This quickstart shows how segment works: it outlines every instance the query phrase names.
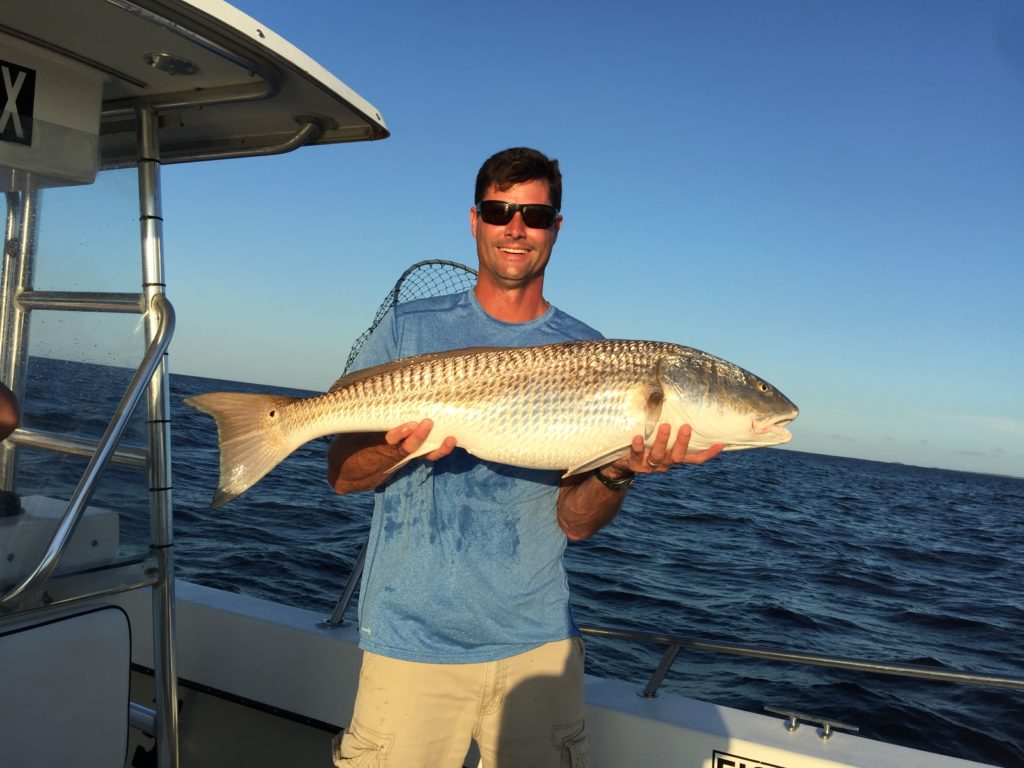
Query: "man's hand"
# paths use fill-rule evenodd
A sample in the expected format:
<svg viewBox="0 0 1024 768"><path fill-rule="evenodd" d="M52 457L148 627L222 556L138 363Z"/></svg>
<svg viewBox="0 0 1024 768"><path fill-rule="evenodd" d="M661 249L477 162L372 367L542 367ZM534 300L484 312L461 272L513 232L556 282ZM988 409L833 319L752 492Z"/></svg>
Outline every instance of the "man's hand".
<svg viewBox="0 0 1024 768"><path fill-rule="evenodd" d="M421 448L428 438L434 423L428 418L418 422L408 422L383 433L359 433L338 435L332 442L328 452L327 480L337 493L342 494L370 490L385 482L391 469ZM456 445L456 439L448 435L439 447L423 456L426 460L435 461L449 454Z"/></svg>
<svg viewBox="0 0 1024 768"><path fill-rule="evenodd" d="M619 470L619 474L632 473L641 474L665 472L677 464L701 464L719 454L724 449L724 444L716 444L704 450L691 452L687 450L692 434L692 427L687 424L679 428L675 441L670 450L668 444L671 434L671 425L664 423L659 426L650 450L647 450L643 436L638 435L633 438L630 451L627 455L609 465Z"/></svg>
<svg viewBox="0 0 1024 768"><path fill-rule="evenodd" d="M433 423L431 419L424 419L418 422L408 422L392 429L385 433L385 441L388 445L396 446L402 454L402 458L414 453L420 449L429 436L433 428ZM447 436L438 448L422 457L431 461L435 461L451 453L456 445L456 438L452 436Z"/></svg>
<svg viewBox="0 0 1024 768"><path fill-rule="evenodd" d="M589 537L609 523L618 513L625 495L624 490L613 490L589 473L564 479L557 507L558 523L569 539L578 541ZM678 464L700 464L714 457L724 448L724 444L716 444L707 449L691 453L687 451L693 429L688 425L681 426L670 450L671 424L660 424L649 452L646 448L644 437L640 434L633 438L629 453L598 470L605 479L613 481L637 474L664 472Z"/></svg>

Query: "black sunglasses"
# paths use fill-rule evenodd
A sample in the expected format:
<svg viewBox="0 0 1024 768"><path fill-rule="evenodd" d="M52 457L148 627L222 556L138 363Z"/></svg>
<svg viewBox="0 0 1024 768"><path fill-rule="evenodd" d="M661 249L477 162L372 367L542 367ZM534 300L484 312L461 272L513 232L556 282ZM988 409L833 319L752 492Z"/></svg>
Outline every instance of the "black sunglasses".
<svg viewBox="0 0 1024 768"><path fill-rule="evenodd" d="M546 229L552 226L558 214L555 208L549 205L541 204L518 204L495 200L486 200L478 202L477 211L484 222L491 225L506 225L511 221L517 212L521 212L524 224L529 228Z"/></svg>

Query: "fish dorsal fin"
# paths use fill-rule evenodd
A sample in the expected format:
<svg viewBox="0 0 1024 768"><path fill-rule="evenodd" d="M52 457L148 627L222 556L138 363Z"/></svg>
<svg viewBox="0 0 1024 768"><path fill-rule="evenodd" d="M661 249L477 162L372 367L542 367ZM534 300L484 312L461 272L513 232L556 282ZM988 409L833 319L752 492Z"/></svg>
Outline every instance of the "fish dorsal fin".
<svg viewBox="0 0 1024 768"><path fill-rule="evenodd" d="M370 367L342 376L331 386L330 392L373 377L409 367L444 359L476 355L482 353L504 351L510 347L496 347L480 346L434 353L428 353L399 359L379 365Z"/></svg>

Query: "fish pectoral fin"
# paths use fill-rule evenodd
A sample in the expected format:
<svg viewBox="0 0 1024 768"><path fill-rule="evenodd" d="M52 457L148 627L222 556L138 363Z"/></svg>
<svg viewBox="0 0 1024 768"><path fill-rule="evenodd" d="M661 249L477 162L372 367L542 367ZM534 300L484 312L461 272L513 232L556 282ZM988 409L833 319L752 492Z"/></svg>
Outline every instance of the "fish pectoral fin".
<svg viewBox="0 0 1024 768"><path fill-rule="evenodd" d="M427 454L435 450L441 446L444 441L434 441L428 440L416 451L408 455L401 460L386 471L387 474L391 474L406 464L414 459Z"/></svg>
<svg viewBox="0 0 1024 768"><path fill-rule="evenodd" d="M562 478L566 478L578 474L584 473L605 465L621 457L627 453L631 446L631 441L617 445L596 455L582 463L568 469Z"/></svg>

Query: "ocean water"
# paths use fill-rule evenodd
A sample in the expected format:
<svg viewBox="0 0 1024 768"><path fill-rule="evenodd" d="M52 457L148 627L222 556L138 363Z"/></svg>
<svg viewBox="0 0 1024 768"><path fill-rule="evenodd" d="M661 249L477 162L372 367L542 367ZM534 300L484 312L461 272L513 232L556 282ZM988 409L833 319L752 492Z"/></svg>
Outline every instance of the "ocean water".
<svg viewBox="0 0 1024 768"><path fill-rule="evenodd" d="M641 630L707 640L1024 678L1024 480L817 455L780 448L726 454L707 464L637 481L616 521L590 540L570 545L565 558L580 624ZM336 497L324 482L326 442L306 445L250 491L218 510L209 510L217 466L216 434L211 419L182 405L184 396L219 389L267 391L267 387L172 375L173 453L176 559L179 575L192 581L330 613L368 531L371 496ZM770 704L857 724L863 736L1008 767L1024 766L1024 691L902 679L684 650L677 659L662 689L751 711ZM131 375L125 369L33 358L24 406L25 426L60 431L73 419L75 435L99 437ZM140 471L114 466L106 472L93 503L121 509L123 549L145 546L147 481ZM589 638L587 671L645 684L663 653L659 647ZM71 494L85 461L26 450L19 457L18 493ZM142 446L140 417L124 442Z"/></svg>

